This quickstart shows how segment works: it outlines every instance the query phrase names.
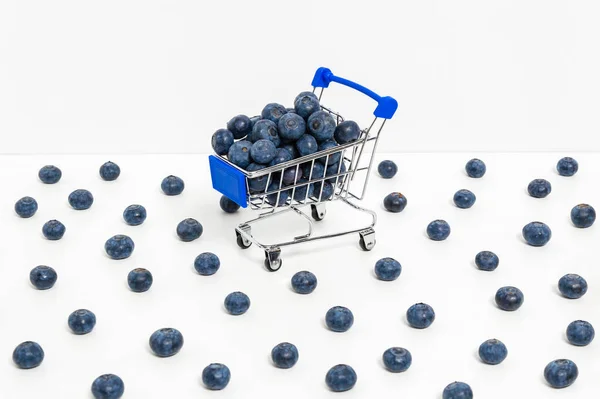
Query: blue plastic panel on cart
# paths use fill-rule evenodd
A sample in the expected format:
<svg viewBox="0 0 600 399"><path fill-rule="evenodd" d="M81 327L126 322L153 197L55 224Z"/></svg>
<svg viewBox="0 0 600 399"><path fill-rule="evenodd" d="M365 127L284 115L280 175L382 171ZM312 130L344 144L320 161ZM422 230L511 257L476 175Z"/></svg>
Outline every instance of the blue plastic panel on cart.
<svg viewBox="0 0 600 399"><path fill-rule="evenodd" d="M245 209L247 206L247 202L246 179L245 175L234 167L228 164L216 156L210 155L209 160L211 176L213 188L221 193Z"/></svg>

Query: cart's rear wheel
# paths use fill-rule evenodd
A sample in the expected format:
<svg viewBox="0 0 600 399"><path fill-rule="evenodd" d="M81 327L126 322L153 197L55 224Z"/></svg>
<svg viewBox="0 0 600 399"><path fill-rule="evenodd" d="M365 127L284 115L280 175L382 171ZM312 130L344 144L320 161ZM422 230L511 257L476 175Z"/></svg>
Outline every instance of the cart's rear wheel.
<svg viewBox="0 0 600 399"><path fill-rule="evenodd" d="M372 228L369 228L369 229L359 232L359 244L362 250L367 251L371 251L374 247L376 243L375 232Z"/></svg>
<svg viewBox="0 0 600 399"><path fill-rule="evenodd" d="M236 238L237 244L240 248L245 249L249 248L252 244L253 243L245 239L244 238L241 234L238 233Z"/></svg>
<svg viewBox="0 0 600 399"><path fill-rule="evenodd" d="M264 264L267 269L272 272L278 271L281 267L282 263L282 260L280 256L281 252L279 248L274 247L266 250L265 253L265 259Z"/></svg>
<svg viewBox="0 0 600 399"><path fill-rule="evenodd" d="M282 262L281 258L274 262L271 262L267 259L265 259L264 264L268 271L273 272L277 271L281 268Z"/></svg>
<svg viewBox="0 0 600 399"><path fill-rule="evenodd" d="M319 221L323 220L326 214L326 209L324 205L325 204L311 204L311 213L312 217L315 221Z"/></svg>
<svg viewBox="0 0 600 399"><path fill-rule="evenodd" d="M376 240L375 240L371 243L368 245L366 244L364 239L361 237L359 241L359 244L362 250L365 251L371 251L374 247L376 243Z"/></svg>

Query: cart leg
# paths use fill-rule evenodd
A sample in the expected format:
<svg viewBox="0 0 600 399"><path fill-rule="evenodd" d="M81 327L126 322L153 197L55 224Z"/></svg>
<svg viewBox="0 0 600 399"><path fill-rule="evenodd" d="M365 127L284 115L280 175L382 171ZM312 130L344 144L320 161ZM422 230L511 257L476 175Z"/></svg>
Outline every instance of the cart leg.
<svg viewBox="0 0 600 399"><path fill-rule="evenodd" d="M279 270L282 264L282 261L280 257L281 251L279 247L270 247L265 250L265 254L266 258L264 264L267 269L272 272Z"/></svg>
<svg viewBox="0 0 600 399"><path fill-rule="evenodd" d="M251 227L247 224L243 224L237 227L236 230L236 239L237 243L240 248L245 249L249 248L251 246L252 242L250 241L244 236L239 232L242 231L246 234L251 236Z"/></svg>
<svg viewBox="0 0 600 399"><path fill-rule="evenodd" d="M325 217L326 213L326 208L324 203L320 203L316 204L311 204L311 210L312 216L315 221L320 221Z"/></svg>
<svg viewBox="0 0 600 399"><path fill-rule="evenodd" d="M373 249L376 243L376 238L374 229L370 228L359 232L360 239L359 242L361 248L365 251L369 251Z"/></svg>

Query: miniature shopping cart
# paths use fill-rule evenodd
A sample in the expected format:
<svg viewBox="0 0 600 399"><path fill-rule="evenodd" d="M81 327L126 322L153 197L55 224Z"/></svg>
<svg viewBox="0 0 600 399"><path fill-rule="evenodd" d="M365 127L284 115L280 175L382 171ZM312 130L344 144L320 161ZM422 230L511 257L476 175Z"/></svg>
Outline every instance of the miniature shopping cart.
<svg viewBox="0 0 600 399"><path fill-rule="evenodd" d="M313 90L321 101L324 89L334 82L353 88L375 100L378 104L374 112L375 118L368 128L362 130L357 140L256 171L246 171L229 162L224 156L210 155L209 160L213 187L218 191L242 207L262 211L258 217L241 224L235 228L237 243L241 248L246 249L254 243L265 252L265 265L268 270L275 271L281 267L281 247L317 240L358 233L360 247L366 251L371 250L376 244L374 227L376 223L376 213L356 205L353 201L363 199L366 189L374 154L381 131L387 119L391 119L397 108L397 101L391 97L382 97L364 87L349 80L336 76L328 68L318 68L312 82ZM284 242L269 244L260 243L252 234L251 225L286 212L292 212L308 220L308 232ZM322 220L326 214L326 203L338 200L356 210L367 213L372 219L370 224L359 228L319 235L313 235L313 224L311 217L316 221ZM345 120L341 115L322 105L321 109L330 113L338 124ZM292 175L292 183L285 185L285 178ZM255 181L265 188L257 192ZM303 172L306 177L300 180L295 179ZM302 211L310 206L310 215Z"/></svg>

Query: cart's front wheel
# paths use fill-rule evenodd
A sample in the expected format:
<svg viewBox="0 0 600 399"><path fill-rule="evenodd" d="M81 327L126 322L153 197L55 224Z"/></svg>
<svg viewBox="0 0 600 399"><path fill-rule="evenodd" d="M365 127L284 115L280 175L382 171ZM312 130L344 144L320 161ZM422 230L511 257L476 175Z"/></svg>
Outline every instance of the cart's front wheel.
<svg viewBox="0 0 600 399"><path fill-rule="evenodd" d="M280 255L281 252L279 248L270 248L265 251L265 259L264 264L267 269L272 272L278 271L281 268L282 262Z"/></svg>
<svg viewBox="0 0 600 399"><path fill-rule="evenodd" d="M272 262L267 259L265 259L264 264L267 269L271 272L273 272L277 271L281 268L282 262L281 258L274 262Z"/></svg>
<svg viewBox="0 0 600 399"><path fill-rule="evenodd" d="M249 248L252 244L252 242L245 239L241 234L237 233L237 237L236 238L237 244L240 248L245 249Z"/></svg>
<svg viewBox="0 0 600 399"><path fill-rule="evenodd" d="M374 247L376 243L375 232L372 228L360 232L359 235L360 236L359 240L359 244L362 250L367 251L371 251Z"/></svg>
<svg viewBox="0 0 600 399"><path fill-rule="evenodd" d="M323 220L326 214L326 209L324 204L311 204L311 212L312 216L315 221L319 221Z"/></svg>

